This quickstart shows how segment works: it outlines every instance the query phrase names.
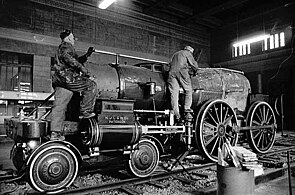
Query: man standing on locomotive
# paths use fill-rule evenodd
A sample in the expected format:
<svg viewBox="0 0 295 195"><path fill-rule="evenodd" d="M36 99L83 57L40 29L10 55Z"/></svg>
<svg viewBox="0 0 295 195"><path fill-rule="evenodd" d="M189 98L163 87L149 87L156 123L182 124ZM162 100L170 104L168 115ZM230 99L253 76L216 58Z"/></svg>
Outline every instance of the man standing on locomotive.
<svg viewBox="0 0 295 195"><path fill-rule="evenodd" d="M178 103L179 99L179 90L181 86L184 90L185 94L185 101L184 106L185 112L192 112L191 108L192 102L192 89L191 80L189 72L190 69L194 71L195 72L197 71L198 65L193 56L194 49L190 46L185 46L185 48L173 54L170 64L170 67L169 74L167 82L168 82L168 88L170 92L171 96L171 103L172 109L174 113L176 122L180 122L180 120L181 116L180 116Z"/></svg>
<svg viewBox="0 0 295 195"><path fill-rule="evenodd" d="M62 41L57 50L55 57L55 62L51 69L52 84L55 90L55 100L53 104L52 112L51 127L51 133L50 140L64 140L65 138L62 134L62 124L65 119L65 114L67 106L71 99L74 92L79 92L83 96L80 105L80 118L90 118L96 115L93 113L96 96L96 83L91 79L90 74L86 68L86 67L82 64L86 62L88 57L94 52L94 48L90 47L85 55L78 57L78 56L73 46L74 46L75 39L73 34L70 30L66 30L60 33L60 37Z"/></svg>

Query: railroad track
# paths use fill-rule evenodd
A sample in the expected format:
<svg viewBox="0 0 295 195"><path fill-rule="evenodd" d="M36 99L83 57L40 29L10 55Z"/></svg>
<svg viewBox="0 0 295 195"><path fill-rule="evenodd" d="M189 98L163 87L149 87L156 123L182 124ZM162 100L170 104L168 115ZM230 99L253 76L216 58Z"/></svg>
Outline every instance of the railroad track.
<svg viewBox="0 0 295 195"><path fill-rule="evenodd" d="M105 192L108 194L113 194L106 192L114 191L114 195L122 192L133 195L144 194L144 187L139 186L147 185L152 186L157 189L164 189L175 184L171 184L163 182L164 180L177 181L184 186L190 186L194 188L190 189L183 189L187 191L193 190L195 192L199 190L200 191L216 187L216 163L203 163L191 167L177 166L177 169L173 169L171 172L160 168L156 173L149 177L145 178L131 178L125 175L126 177L122 179L122 177L109 179L104 179L104 181L98 182L93 182L92 185L88 185L84 186L78 182L74 182L70 188L59 194L88 194ZM287 151L291 152L290 153L289 159L291 163L295 161L295 145L290 144L286 145L279 144L275 144L272 150L266 154L258 155L258 160L266 169L271 168L281 168L288 161L287 156ZM16 188L18 185L15 181L19 181L23 182L23 178L12 176L6 176L6 179L2 180L1 184L11 185L13 189L18 195ZM208 180L211 178L209 186L201 185L197 186L200 182ZM29 188L25 194L39 194ZM85 181L90 174L86 174L86 176L82 176L79 178L86 177ZM124 175L124 172L120 173ZM89 177L95 177L94 175ZM13 194L12 190L10 194Z"/></svg>
<svg viewBox="0 0 295 195"><path fill-rule="evenodd" d="M178 180L186 184L190 184L196 181L192 178L188 179L188 178L184 176L180 176L183 172L190 173L203 177L208 177L208 174L204 174L199 171L209 170L207 169L214 170L215 168L215 163L206 163L208 164L200 165L195 167L191 167L184 170L185 169L179 169L171 171L167 171L162 173L153 174L152 176L145 178L134 178L126 179L109 183L102 184L85 187L78 188L76 189L72 189L65 191L59 194L83 194L96 193L111 190L118 190L127 192L129 194L141 194L143 193L139 191L135 188L135 184L136 185L146 184L161 188L166 186L162 185L159 181L167 179L171 177L174 179Z"/></svg>

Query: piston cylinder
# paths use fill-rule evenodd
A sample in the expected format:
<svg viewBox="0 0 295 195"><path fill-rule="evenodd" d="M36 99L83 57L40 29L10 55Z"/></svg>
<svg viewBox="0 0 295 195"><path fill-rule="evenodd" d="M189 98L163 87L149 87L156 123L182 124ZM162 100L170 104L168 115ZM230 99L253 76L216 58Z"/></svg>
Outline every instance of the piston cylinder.
<svg viewBox="0 0 295 195"><path fill-rule="evenodd" d="M141 129L136 124L132 125L98 125L96 119L83 119L80 125L80 129L81 131L83 144L87 145L90 147L100 147L101 150L122 149L123 147L128 145L132 145L138 142L141 136Z"/></svg>

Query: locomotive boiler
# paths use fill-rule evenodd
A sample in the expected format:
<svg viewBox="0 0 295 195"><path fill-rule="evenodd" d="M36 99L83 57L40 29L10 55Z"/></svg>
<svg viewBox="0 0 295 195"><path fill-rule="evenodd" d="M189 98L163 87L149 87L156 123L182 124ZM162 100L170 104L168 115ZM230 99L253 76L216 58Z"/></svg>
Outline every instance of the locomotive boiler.
<svg viewBox="0 0 295 195"><path fill-rule="evenodd" d="M276 121L274 113L269 103L258 99L253 100L249 81L240 71L218 68L199 68L197 75L192 77L193 95L192 113L184 113L181 106L180 110L185 124L175 124L173 114L170 110L170 97L167 88L167 73L163 65L150 63L138 64L134 66L126 65L100 65L88 62L87 67L93 75L98 89L95 111L96 116L89 119L79 119L79 94L74 95L68 107L66 120L63 124L63 132L67 141L49 141L50 111L41 117L30 117L5 119L5 124L7 135L14 139L15 143L12 149L12 160L16 168L21 172L25 172L31 186L37 191L55 193L59 192L70 186L77 176L79 168L86 162L91 161L96 163L98 167L102 167L106 164L110 165L111 160L116 159L115 162L122 162L130 173L138 177L146 177L152 174L157 167L158 162L161 156L178 156L187 152L192 153L201 153L203 157L211 161L217 161L217 154L218 148L228 141L233 145L237 144L238 138L241 134L247 136L249 144L255 152L264 153L270 150L275 140L276 126ZM180 88L180 105L184 104L183 92Z"/></svg>

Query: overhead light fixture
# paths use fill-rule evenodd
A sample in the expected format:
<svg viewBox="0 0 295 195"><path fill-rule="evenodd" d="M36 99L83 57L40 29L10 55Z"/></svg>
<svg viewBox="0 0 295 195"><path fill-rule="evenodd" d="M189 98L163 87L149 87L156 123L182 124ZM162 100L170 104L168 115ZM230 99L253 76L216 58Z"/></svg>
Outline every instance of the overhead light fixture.
<svg viewBox="0 0 295 195"><path fill-rule="evenodd" d="M110 6L110 5L116 1L117 0L103 0L99 5L98 7L101 9L105 9Z"/></svg>
<svg viewBox="0 0 295 195"><path fill-rule="evenodd" d="M233 46L233 47L237 47L243 45L249 44L260 41L264 40L270 37L270 35L268 34L266 35L261 35L250 38L239 42L234 43Z"/></svg>

